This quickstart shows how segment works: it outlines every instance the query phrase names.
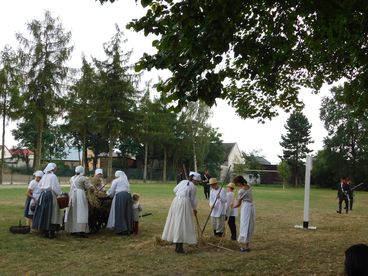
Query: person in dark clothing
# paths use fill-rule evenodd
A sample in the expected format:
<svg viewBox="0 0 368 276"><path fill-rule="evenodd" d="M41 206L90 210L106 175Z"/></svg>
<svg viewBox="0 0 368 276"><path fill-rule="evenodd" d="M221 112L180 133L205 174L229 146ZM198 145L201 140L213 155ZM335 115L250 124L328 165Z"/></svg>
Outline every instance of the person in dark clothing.
<svg viewBox="0 0 368 276"><path fill-rule="evenodd" d="M350 206L350 211L352 211L353 203L354 193L352 187L352 182L351 178L347 178L348 190L347 192L349 197L350 204L349 208Z"/></svg>
<svg viewBox="0 0 368 276"><path fill-rule="evenodd" d="M368 275L368 246L364 244L355 244L347 249L345 252L345 261L344 265L345 269L345 275L349 276L353 276Z"/></svg>
<svg viewBox="0 0 368 276"><path fill-rule="evenodd" d="M209 199L210 194L210 190L209 179L212 177L209 174L208 169L206 169L202 178L202 184L204 188L204 194L206 199Z"/></svg>
<svg viewBox="0 0 368 276"><path fill-rule="evenodd" d="M184 172L181 170L177 175L176 184L177 182L177 184L183 180L187 179L186 178Z"/></svg>
<svg viewBox="0 0 368 276"><path fill-rule="evenodd" d="M348 213L349 207L349 193L348 195L349 186L346 181L346 178L344 177L343 176L340 180L340 182L338 188L338 194L337 194L339 201L338 210L336 210L336 212L341 214L342 207L342 203L344 200L345 204L346 213Z"/></svg>

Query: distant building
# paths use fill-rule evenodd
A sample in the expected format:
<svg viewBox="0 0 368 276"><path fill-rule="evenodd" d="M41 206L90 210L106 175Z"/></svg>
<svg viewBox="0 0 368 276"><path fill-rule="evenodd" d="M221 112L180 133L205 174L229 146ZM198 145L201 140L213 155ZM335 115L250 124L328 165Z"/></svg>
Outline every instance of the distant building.
<svg viewBox="0 0 368 276"><path fill-rule="evenodd" d="M224 181L229 168L229 166L231 166L229 174L231 175L232 172L234 168L234 164L244 164L244 160L242 156L242 154L237 144L238 143L223 143L224 151L224 158L223 162L221 166L220 181Z"/></svg>
<svg viewBox="0 0 368 276"><path fill-rule="evenodd" d="M27 148L13 148L9 150L12 156L12 165L15 167L19 168L23 167L29 168L33 167L34 159L34 152L31 150Z"/></svg>

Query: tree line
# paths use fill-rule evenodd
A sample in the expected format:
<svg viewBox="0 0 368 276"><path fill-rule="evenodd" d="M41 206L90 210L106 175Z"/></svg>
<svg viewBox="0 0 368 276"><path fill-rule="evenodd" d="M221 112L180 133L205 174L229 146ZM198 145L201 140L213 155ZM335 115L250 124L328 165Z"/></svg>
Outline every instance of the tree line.
<svg viewBox="0 0 368 276"><path fill-rule="evenodd" d="M50 12L46 11L42 20L33 20L27 24L28 34L15 34L20 45L14 50L7 45L1 52L0 67L0 104L3 125L2 142L2 154L4 154L6 120L16 120L17 126L12 132L20 147L27 147L34 151L34 169L40 169L44 162L61 158L65 155L65 147L75 147L83 152L83 164L87 167L87 148L92 149L94 154L93 164L96 168L98 155L103 152L108 153L107 175L110 180L112 176L112 158L114 149L119 149L122 157L135 156L144 159L144 179L147 179L147 165L150 159L162 160L163 164L162 180L166 181L168 168L176 172L184 163L187 169L203 170L207 166L216 171L223 159L221 134L207 123L211 113L209 107L200 102L188 104L181 112L174 112L167 97L163 92L159 97L153 97L149 86L145 89L139 89L140 76L129 62L131 52L124 47L126 40L122 31L116 25L116 34L108 41L102 45L106 59L100 60L94 57L88 58L83 55L81 69L68 68L67 63L73 51L71 44L71 32L64 30L60 18L54 18ZM4 167L2 162L0 176Z"/></svg>
<svg viewBox="0 0 368 276"><path fill-rule="evenodd" d="M356 184L368 182L368 121L365 113L361 113L361 109L355 109L344 101L344 90L347 89L347 84L342 85L332 87L330 91L331 95L323 98L320 110L320 118L324 125L327 131L327 135L323 141L323 148L315 154L313 159L312 180L313 184L323 187L336 187L341 177L350 177ZM279 172L285 182L292 183L296 186L304 180L304 161L306 157L311 151L308 146L313 142L310 135L312 125L309 122L307 117L300 111L292 112L285 125L286 134L282 135L280 144L283 149L283 155L279 157L282 160L278 167Z"/></svg>

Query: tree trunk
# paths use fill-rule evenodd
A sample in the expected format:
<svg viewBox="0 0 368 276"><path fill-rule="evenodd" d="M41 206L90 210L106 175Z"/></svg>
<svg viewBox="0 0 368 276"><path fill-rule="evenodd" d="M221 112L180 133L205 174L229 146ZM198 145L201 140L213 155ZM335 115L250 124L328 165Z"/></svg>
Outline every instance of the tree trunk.
<svg viewBox="0 0 368 276"><path fill-rule="evenodd" d="M43 131L43 122L41 119L41 123L40 121L37 126L36 147L34 155L34 165L33 163L34 170L38 170L41 169L41 159L42 149Z"/></svg>
<svg viewBox="0 0 368 276"><path fill-rule="evenodd" d="M197 158L196 151L195 140L193 136L193 161L194 171L197 172Z"/></svg>
<svg viewBox="0 0 368 276"><path fill-rule="evenodd" d="M98 158L98 154L94 152L93 161L93 170L94 172L97 168Z"/></svg>
<svg viewBox="0 0 368 276"><path fill-rule="evenodd" d="M4 166L5 148L5 134L6 116L6 97L5 97L3 105L3 113L2 111L3 122L2 126L3 128L2 133L2 137L1 156L0 173L0 184L3 184L3 174Z"/></svg>
<svg viewBox="0 0 368 276"><path fill-rule="evenodd" d="M112 163L113 147L113 140L111 137L109 140L109 151L108 155L107 170L107 182L111 182L113 177L112 174Z"/></svg>
<svg viewBox="0 0 368 276"><path fill-rule="evenodd" d="M30 160L29 159L29 154L26 154L25 156L25 160L27 173L29 173L29 164Z"/></svg>
<svg viewBox="0 0 368 276"><path fill-rule="evenodd" d="M89 172L89 169L87 155L86 140L86 136L85 134L83 135L82 144L83 155L82 158L82 164L84 167L86 172Z"/></svg>
<svg viewBox="0 0 368 276"><path fill-rule="evenodd" d="M144 163L143 179L144 184L145 182L146 184L147 178L147 166L148 162L147 164L148 158L148 143L145 143L145 148Z"/></svg>
<svg viewBox="0 0 368 276"><path fill-rule="evenodd" d="M167 181L166 177L167 173L167 148L168 147L164 146L164 153L163 168L163 182L166 182Z"/></svg>

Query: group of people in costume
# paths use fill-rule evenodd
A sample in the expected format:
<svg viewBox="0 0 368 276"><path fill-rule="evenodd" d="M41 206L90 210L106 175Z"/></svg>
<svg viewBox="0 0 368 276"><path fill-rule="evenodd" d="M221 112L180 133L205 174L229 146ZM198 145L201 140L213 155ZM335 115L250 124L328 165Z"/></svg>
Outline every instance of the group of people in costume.
<svg viewBox="0 0 368 276"><path fill-rule="evenodd" d="M85 171L82 166L76 166L75 174L70 180L69 202L64 215L64 229L68 233L84 237L90 232L89 225L89 202L87 197L88 193L99 193L104 192L108 197L113 198L106 227L112 229L119 235L129 235L133 233L138 234L139 215L142 210L139 200L139 194L130 194L130 185L126 174L120 170L116 171L115 176L110 188L105 192L102 180L102 169L96 169L94 177L89 178L84 175ZM255 208L252 195L252 188L242 176L236 176L233 181L226 186L226 190L219 184L216 178L209 178L206 183L210 190L208 197L211 221L214 235L222 238L226 232L225 221L227 221L231 234L231 239L240 242L242 252L250 252L250 242L254 231L255 219ZM63 216L57 200L62 194L61 186L55 173L57 167L55 163L49 163L43 171L35 171L33 180L29 183L25 208L25 215L29 220L32 229L37 230L46 237L55 239L55 235L59 230L63 220ZM200 173L190 171L189 178L179 182L173 190L175 197L170 207L162 235L162 239L176 244L175 252L184 253L183 243L196 244L198 238L196 234L193 216L197 216L197 185L203 182ZM240 211L240 226L238 237L235 222L239 207ZM237 198L233 193L236 187L239 189Z"/></svg>
<svg viewBox="0 0 368 276"><path fill-rule="evenodd" d="M338 186L337 196L338 200L338 208L336 212L341 214L342 212L342 204L344 201L345 205L345 210L347 214L349 210L352 211L353 207L354 196L352 184L352 180L350 178L342 177L341 176L340 181L340 182Z"/></svg>
<svg viewBox="0 0 368 276"><path fill-rule="evenodd" d="M227 192L219 185L216 178L209 178L208 183L210 188L209 203L209 208L214 235L220 237L224 236L225 228L225 222L227 219L231 234L231 240L237 240L240 244L240 252L250 252L250 242L254 231L255 219L255 207L253 202L252 189L243 176L236 176L232 182L227 185ZM197 237L193 221L193 215L197 217L197 191L196 186L202 182L201 175L196 172L190 172L189 179L180 181L173 190L175 196L170 207L162 235L161 239L171 242L175 244L175 251L178 253L185 253L183 246L184 243L191 244L197 244ZM240 229L238 237L236 237L236 229L235 220L238 208L241 208L240 219ZM235 187L239 187L238 197L235 198L234 193Z"/></svg>
<svg viewBox="0 0 368 276"><path fill-rule="evenodd" d="M51 238L55 238L55 233L60 230L60 226L63 221L63 215L58 204L57 198L62 195L62 190L55 172L57 168L56 163L49 163L43 171L37 171L33 174L35 178L29 184L25 206L25 216L29 219L29 223L33 230L37 230L46 237ZM87 192L96 193L104 192L102 181L102 169L96 169L94 177L90 179L84 175L84 168L78 165L75 169L75 174L70 180L69 202L64 215L64 228L66 232L84 237L89 233L89 204L87 198ZM122 235L129 235L133 233L138 234L138 224L139 214L142 210L139 200L139 194L130 195L130 185L126 175L123 171L119 170L115 174L115 178L112 182L110 189L105 192L106 196L112 198L112 202L107 224L107 228L114 229L115 233Z"/></svg>

